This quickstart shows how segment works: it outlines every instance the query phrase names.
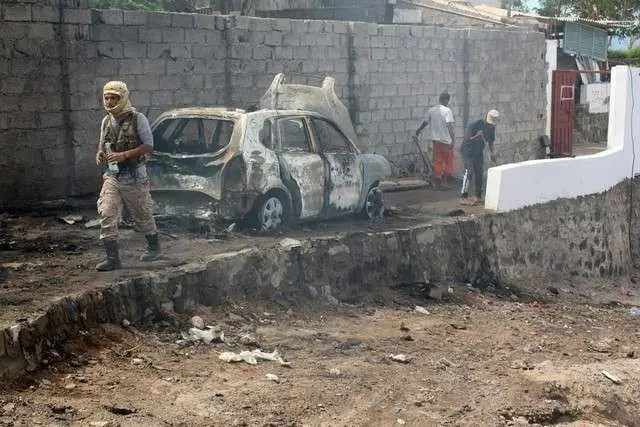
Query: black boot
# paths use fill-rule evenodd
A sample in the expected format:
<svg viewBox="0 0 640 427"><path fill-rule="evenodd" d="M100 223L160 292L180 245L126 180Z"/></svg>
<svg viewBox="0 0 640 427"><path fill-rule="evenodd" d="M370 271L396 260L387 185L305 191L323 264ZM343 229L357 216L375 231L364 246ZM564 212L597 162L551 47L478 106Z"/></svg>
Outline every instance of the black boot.
<svg viewBox="0 0 640 427"><path fill-rule="evenodd" d="M106 259L95 266L96 270L101 271L110 271L121 268L121 262L119 256L118 242L115 240L103 240L104 245L106 254Z"/></svg>
<svg viewBox="0 0 640 427"><path fill-rule="evenodd" d="M145 236L147 240L147 250L140 258L141 261L154 261L159 257L160 253L160 247L158 237L158 233L154 234L150 234Z"/></svg>

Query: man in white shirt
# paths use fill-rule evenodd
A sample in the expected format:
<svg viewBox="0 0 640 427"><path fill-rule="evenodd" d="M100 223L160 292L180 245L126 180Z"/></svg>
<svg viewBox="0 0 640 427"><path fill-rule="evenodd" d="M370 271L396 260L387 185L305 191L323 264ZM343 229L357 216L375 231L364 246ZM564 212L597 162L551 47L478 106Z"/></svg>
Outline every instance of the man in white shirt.
<svg viewBox="0 0 640 427"><path fill-rule="evenodd" d="M421 125L416 132L416 138L425 127L429 126L429 137L433 143L433 172L437 185L441 186L443 180L451 181L454 170L454 142L455 138L453 125L454 121L452 110L447 106L450 100L450 96L446 91L439 96L439 105L429 109L426 120Z"/></svg>

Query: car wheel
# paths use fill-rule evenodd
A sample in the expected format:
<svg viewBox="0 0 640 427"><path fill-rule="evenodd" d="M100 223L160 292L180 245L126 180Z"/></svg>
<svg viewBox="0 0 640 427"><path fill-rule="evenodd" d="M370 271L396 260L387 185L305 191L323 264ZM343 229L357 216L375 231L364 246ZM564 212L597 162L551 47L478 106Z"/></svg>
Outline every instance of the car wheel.
<svg viewBox="0 0 640 427"><path fill-rule="evenodd" d="M362 213L367 219L382 218L384 215L384 194L376 185L368 191Z"/></svg>
<svg viewBox="0 0 640 427"><path fill-rule="evenodd" d="M285 205L282 199L278 195L272 194L268 194L259 201L256 207L255 214L255 223L258 228L263 231L273 231L281 228L287 222L287 213Z"/></svg>

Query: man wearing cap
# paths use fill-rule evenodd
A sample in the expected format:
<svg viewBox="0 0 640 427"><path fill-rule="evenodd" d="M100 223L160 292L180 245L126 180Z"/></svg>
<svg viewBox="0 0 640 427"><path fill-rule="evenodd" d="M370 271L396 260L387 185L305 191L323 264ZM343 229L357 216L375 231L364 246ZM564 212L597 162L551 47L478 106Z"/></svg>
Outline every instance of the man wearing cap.
<svg viewBox="0 0 640 427"><path fill-rule="evenodd" d="M147 154L153 151L153 138L148 119L141 113L136 111L130 103L128 88L124 82L110 81L103 88L103 104L108 114L102 120L100 139L95 163L101 165L110 164L103 176L103 184L97 204L98 212L101 217L101 227L100 236L106 252L106 259L95 266L98 271L111 271L121 267L118 244L118 224L123 206L127 207L133 218L137 230L145 234L147 242L147 251L139 258L143 261L153 261L160 255L160 249L156 225L153 216L153 203L149 190L149 185L145 163Z"/></svg>
<svg viewBox="0 0 640 427"><path fill-rule="evenodd" d="M454 131L453 127L454 119L452 111L448 106L450 100L450 96L447 92L443 92L439 97L439 105L433 107L429 109L426 119L417 130L415 135L418 137L423 129L428 126L429 128L429 137L433 145L433 172L438 188L445 179L450 181L453 177L454 167L453 159Z"/></svg>
<svg viewBox="0 0 640 427"><path fill-rule="evenodd" d="M484 199L483 194L484 172L484 150L487 145L489 148L492 162L495 162L494 152L495 128L499 120L499 112L495 110L490 110L483 119L471 123L468 129L467 135L461 146L461 153L463 160L465 169L459 203L463 205L471 205L482 203ZM472 180L474 181L475 193L475 198L470 200L468 196L469 190L469 185Z"/></svg>

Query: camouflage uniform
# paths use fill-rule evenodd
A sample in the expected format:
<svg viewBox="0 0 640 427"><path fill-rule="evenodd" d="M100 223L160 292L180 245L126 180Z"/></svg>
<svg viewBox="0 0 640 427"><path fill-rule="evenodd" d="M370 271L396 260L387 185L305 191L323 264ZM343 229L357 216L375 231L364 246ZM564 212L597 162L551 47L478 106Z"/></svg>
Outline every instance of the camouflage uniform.
<svg viewBox="0 0 640 427"><path fill-rule="evenodd" d="M150 194L146 166L146 155L128 158L118 163L118 173L107 170L103 176L103 184L97 204L98 212L101 217L100 239L104 242L107 259L95 267L102 272L121 267L117 243L118 233L118 223L122 215L123 205L127 208L134 220L137 231L144 233L148 241L147 251L141 258L144 262L156 259L160 251L155 221L153 217L153 201ZM134 110L129 103L127 86L121 82L108 82L103 93L112 93L120 96L117 114L111 113L104 118L101 126L100 151L110 142L112 151L118 153L130 152L144 144L153 147L153 139L148 121L144 115Z"/></svg>

